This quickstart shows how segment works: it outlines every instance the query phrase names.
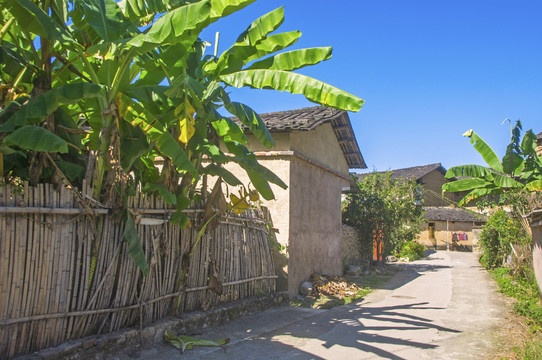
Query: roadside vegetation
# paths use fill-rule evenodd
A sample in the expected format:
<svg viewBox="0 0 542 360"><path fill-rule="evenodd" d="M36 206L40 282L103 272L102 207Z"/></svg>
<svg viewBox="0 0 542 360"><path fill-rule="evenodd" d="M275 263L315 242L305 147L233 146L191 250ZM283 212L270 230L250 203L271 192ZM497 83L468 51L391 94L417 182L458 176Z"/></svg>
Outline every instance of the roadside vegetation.
<svg viewBox="0 0 542 360"><path fill-rule="evenodd" d="M411 261L415 261L421 259L425 257L425 251L426 249L424 245L419 243L415 241L407 241L402 245L401 249L398 254L400 258L407 258Z"/></svg>
<svg viewBox="0 0 542 360"><path fill-rule="evenodd" d="M480 235L480 262L489 272L498 283L501 292L514 299L513 310L521 318L517 321L522 323L524 318L526 325L522 331L523 339L517 346L511 341L503 347L512 348L514 355L510 358L523 359L542 359L542 301L540 297L533 266L532 243L532 234L529 213L542 207L542 160L536 153L536 135L529 129L521 139L522 124L518 121L511 129L511 140L501 161L496 154L472 129L463 135L468 137L476 150L480 153L489 166L465 165L449 168L446 178L462 178L444 185L442 190L451 192L468 191L467 195L460 201L459 205L465 205L474 200L482 200L477 204L490 210L493 214ZM488 200L487 195L498 195L497 203ZM512 334L507 338L512 339Z"/></svg>
<svg viewBox="0 0 542 360"><path fill-rule="evenodd" d="M481 253L480 262L489 272L499 285L500 291L515 300L513 307L515 313L525 319L527 326L524 330L524 342L512 348L516 358L521 359L542 359L542 305L533 271L532 256L530 246L531 238L522 226L519 219L512 217L503 210L497 210L490 219L483 230L480 237Z"/></svg>
<svg viewBox="0 0 542 360"><path fill-rule="evenodd" d="M378 258L390 255L399 255L403 251L410 254L419 253L418 249L425 246L413 242L421 231L421 223L423 219L423 201L422 194L419 190L419 186L414 180L392 179L390 171L385 173L375 173L367 175L348 196L343 205L343 222L357 230L359 235L360 249L362 253L372 254L375 241L379 253Z"/></svg>

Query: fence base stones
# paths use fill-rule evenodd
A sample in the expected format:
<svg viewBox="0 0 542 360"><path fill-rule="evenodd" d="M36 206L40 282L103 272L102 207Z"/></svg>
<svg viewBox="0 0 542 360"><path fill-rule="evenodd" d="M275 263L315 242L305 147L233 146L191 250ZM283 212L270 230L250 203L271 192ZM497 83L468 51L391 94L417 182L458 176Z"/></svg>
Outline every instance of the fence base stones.
<svg viewBox="0 0 542 360"><path fill-rule="evenodd" d="M193 334L201 329L222 324L226 322L241 318L249 314L265 310L269 308L285 304L288 300L287 292L279 292L260 297L245 299L233 302L208 311L187 313L183 314L182 318L167 318L145 327L140 331L134 328L130 328L99 336L91 336L81 339L68 342L56 347L42 350L29 355L18 357L12 360L55 360L64 359L68 360L115 359L114 355L126 350L140 347L145 344L162 343L164 330L168 330L184 334Z"/></svg>

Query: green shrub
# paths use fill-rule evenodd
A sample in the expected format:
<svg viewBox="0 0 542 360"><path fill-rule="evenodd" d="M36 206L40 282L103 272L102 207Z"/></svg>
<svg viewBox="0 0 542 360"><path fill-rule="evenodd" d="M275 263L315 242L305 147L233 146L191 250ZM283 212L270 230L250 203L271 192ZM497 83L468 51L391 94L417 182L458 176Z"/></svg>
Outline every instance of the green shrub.
<svg viewBox="0 0 542 360"><path fill-rule="evenodd" d="M498 210L489 220L482 231L480 237L481 254L480 261L483 266L490 269L500 266L511 250L510 244L526 244L530 243L531 239L525 231L518 220L509 216L504 210Z"/></svg>
<svg viewBox="0 0 542 360"><path fill-rule="evenodd" d="M404 243L399 253L400 258L401 257L407 257L412 261L418 260L424 258L425 256L425 251L426 249L424 245L419 243L415 241L409 241L405 243Z"/></svg>

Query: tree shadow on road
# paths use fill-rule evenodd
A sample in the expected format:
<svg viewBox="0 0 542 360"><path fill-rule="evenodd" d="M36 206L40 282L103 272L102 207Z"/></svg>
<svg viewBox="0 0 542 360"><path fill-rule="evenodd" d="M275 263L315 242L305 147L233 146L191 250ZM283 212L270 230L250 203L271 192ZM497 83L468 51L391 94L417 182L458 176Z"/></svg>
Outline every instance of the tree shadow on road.
<svg viewBox="0 0 542 360"><path fill-rule="evenodd" d="M303 322L296 324L292 327L275 332L266 337L268 341L284 335L306 339L317 339L322 342L321 346L326 349L333 349L334 353L349 348L357 349L367 353L371 353L381 358L399 360L403 358L396 354L396 350L405 350L405 348L432 349L438 346L429 342L411 340L412 335L404 332L409 331L420 331L433 329L440 332L459 333L460 331L435 324L429 319L405 313L411 310L439 310L443 308L427 307L427 302L417 302L398 306L382 307L365 307L361 308L349 305L312 317L310 324ZM323 351L322 356L327 357Z"/></svg>

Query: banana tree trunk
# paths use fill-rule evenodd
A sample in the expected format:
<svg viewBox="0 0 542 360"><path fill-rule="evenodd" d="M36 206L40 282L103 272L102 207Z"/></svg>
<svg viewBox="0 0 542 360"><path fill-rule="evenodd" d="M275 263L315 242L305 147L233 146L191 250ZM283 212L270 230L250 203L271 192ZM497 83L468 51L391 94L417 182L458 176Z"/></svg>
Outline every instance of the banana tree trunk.
<svg viewBox="0 0 542 360"><path fill-rule="evenodd" d="M537 209L531 213L531 223L533 247L533 266L536 279L538 286L540 296L542 297L542 209Z"/></svg>

